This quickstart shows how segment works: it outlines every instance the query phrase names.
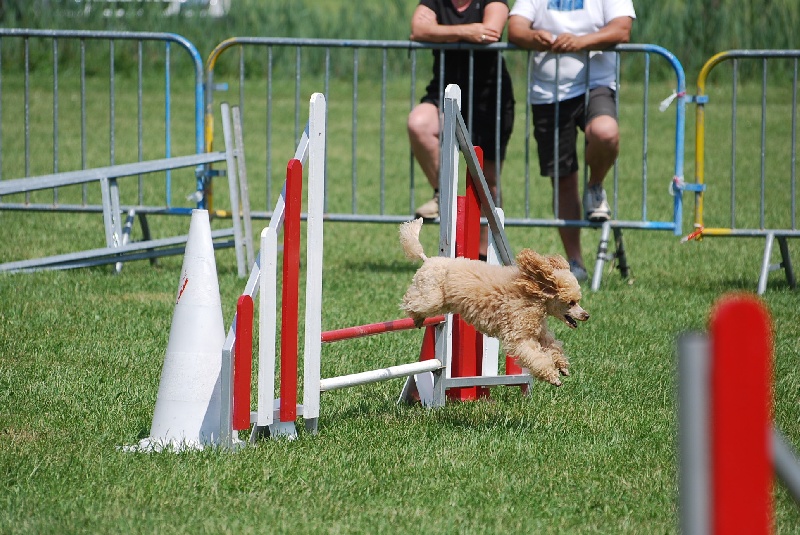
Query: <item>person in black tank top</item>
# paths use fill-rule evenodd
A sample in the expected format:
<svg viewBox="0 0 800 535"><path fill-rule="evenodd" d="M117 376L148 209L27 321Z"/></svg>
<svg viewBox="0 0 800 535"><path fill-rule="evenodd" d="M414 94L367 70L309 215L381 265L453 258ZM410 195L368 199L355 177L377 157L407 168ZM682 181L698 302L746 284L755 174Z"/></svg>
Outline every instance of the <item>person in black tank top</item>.
<svg viewBox="0 0 800 535"><path fill-rule="evenodd" d="M470 50L433 50L434 60L432 78L420 102L410 113L408 119L408 134L413 153L434 190L434 198L418 208L415 216L433 220L439 215L438 204L439 148L441 102L445 87L450 84L460 85L462 97L461 107L465 122L470 130L473 145L480 146L484 153L484 173L497 206L501 204L499 168L505 158L507 145L513 128L515 105L511 80L502 57L495 51L473 51L472 94L474 98L470 100ZM478 44L490 44L500 41L509 12L507 0L421 0L412 17L411 40L438 43L459 42ZM480 253L486 255L487 237L486 228L482 228ZM500 117L496 111L498 90L497 68L501 71L500 94ZM442 55L444 60L444 80L439 77ZM500 138L496 137L496 124L500 120Z"/></svg>

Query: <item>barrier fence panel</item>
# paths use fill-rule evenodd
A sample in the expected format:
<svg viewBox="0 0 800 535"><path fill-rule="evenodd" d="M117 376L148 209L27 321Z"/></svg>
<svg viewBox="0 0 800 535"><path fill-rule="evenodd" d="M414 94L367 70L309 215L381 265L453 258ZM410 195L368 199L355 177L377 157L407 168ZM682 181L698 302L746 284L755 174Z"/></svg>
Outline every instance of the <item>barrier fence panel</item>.
<svg viewBox="0 0 800 535"><path fill-rule="evenodd" d="M790 288L796 286L788 249L788 238L800 237L797 221L797 158L800 145L798 138L798 75L800 50L731 50L717 54L708 60L698 75L697 86L695 173L697 186L694 223L696 236L760 237L765 240L758 287L759 295L765 291L769 271L783 269ZM771 264L773 243L777 238L782 259L779 264Z"/></svg>
<svg viewBox="0 0 800 535"><path fill-rule="evenodd" d="M409 219L415 208L429 199L432 192L411 155L406 128L407 114L419 101L430 78L434 52L453 49L493 51L506 58L516 98L516 121L502 175L506 225L600 227L595 223L554 218L550 180L539 175L526 90L530 53L503 42L491 45L438 44L403 41L376 41L235 37L218 44L206 62L206 111L212 110L216 92L226 90L225 100L238 100L245 112L245 134L265 140L262 146L249 145L248 159L267 177L265 183L253 187L254 217L268 217L280 184L282 159L302 133L301 112L304 100L312 90L323 88L328 104L327 126L330 138L336 140L337 150L329 152L325 165L329 178L325 194L325 217L329 220L398 223ZM665 230L681 235L681 193L686 186L683 176L685 104L685 78L681 64L669 51L656 45L618 45L619 113L623 124L622 151L612 176L605 181L613 214L611 227ZM212 121L206 120L206 145L209 150L216 140ZM660 102L663 109L672 106L668 113L658 112ZM669 185L678 195L668 196ZM293 139L286 135L287 128L294 133ZM220 209L216 215L229 215Z"/></svg>
<svg viewBox="0 0 800 535"><path fill-rule="evenodd" d="M0 29L0 180L13 179L194 154L203 152L204 93L202 60L195 46L179 35L164 33L13 29ZM155 212L189 214L200 200L196 193L201 187L203 167L165 171L159 180L149 178L121 189L120 205L123 210L133 209L140 214ZM0 197L0 209L93 212L102 212L99 189L88 184L80 188L28 192Z"/></svg>
<svg viewBox="0 0 800 535"><path fill-rule="evenodd" d="M86 267L114 263L118 273L125 261L148 259L152 262L158 257L183 254L188 239L188 235L171 235L154 239L146 231L143 239L130 244L131 228L137 210L129 209L124 227L121 220L120 191L136 177L147 180L167 172L185 169L204 169L213 164L226 164L226 174L232 190L247 190L243 147L241 138L233 134L237 127L230 125L231 117L229 106L225 102L220 106L223 124L225 151L204 153L73 171L0 181L0 197L34 193L48 189L72 192L79 187L89 185L100 188L102 196L102 217L96 217L105 237L104 247L95 247L80 251L64 252L31 258L30 250L25 249L25 259L0 262L0 271L18 272ZM235 213L242 211L244 222L234 218L232 228L213 230L211 236L215 248L235 247L238 273L243 278L248 270L245 259L253 256L252 243L246 232L244 238L241 227L250 228L249 211L243 210L237 201ZM62 245L59 239L50 239L44 244L48 249ZM234 108L234 123L240 118ZM8 224L3 230L15 229ZM14 247L6 247L5 254ZM140 214L143 223L146 218Z"/></svg>

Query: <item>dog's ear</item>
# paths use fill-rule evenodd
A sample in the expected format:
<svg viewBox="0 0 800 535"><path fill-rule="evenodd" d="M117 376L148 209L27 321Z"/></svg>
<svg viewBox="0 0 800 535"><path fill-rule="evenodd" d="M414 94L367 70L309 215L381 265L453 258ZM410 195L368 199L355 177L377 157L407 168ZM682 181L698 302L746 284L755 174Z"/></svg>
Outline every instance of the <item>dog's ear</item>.
<svg viewBox="0 0 800 535"><path fill-rule="evenodd" d="M517 265L526 278L532 282L536 288L531 287L529 291L537 291L551 296L557 294L557 284L554 271L556 269L560 269L562 264L558 262L558 258L561 258L561 262L565 262L559 255L547 256L542 255L530 249L522 249L518 254L516 258Z"/></svg>
<svg viewBox="0 0 800 535"><path fill-rule="evenodd" d="M522 271L529 275L533 275L542 272L552 272L553 267L548 258L528 248L521 250L517 255L516 260L517 264Z"/></svg>
<svg viewBox="0 0 800 535"><path fill-rule="evenodd" d="M554 269L568 269L570 268L569 264L563 256L556 254L546 257Z"/></svg>

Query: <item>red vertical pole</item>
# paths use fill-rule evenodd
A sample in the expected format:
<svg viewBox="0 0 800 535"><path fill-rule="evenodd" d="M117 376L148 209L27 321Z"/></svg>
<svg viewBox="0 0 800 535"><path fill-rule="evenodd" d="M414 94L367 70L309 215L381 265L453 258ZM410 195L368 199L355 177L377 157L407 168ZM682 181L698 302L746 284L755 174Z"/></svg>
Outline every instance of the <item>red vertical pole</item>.
<svg viewBox="0 0 800 535"><path fill-rule="evenodd" d="M300 248L301 234L300 221L302 186L302 164L299 160L291 159L287 166L284 233L284 252L282 298L281 338L280 405L280 422L289 422L296 420L297 384L299 288Z"/></svg>
<svg viewBox="0 0 800 535"><path fill-rule="evenodd" d="M453 360L451 373L452 377L464 377L477 375L476 343L477 334L474 327L463 320L460 316L456 315L454 319L453 334ZM477 247L468 247L469 240L468 233L474 225L470 225L467 218L468 200L466 196L458 196L457 201L456 249L456 256L463 257L470 253L474 253L477 259ZM464 401L477 399L477 387L464 387L449 389L448 396L452 399ZM472 237L478 237L474 233Z"/></svg>
<svg viewBox="0 0 800 535"><path fill-rule="evenodd" d="M772 531L772 501L773 473L771 463L771 401L772 347L769 314L755 297L735 296L723 300L715 309L712 315L710 329L712 344L711 383L712 525L712 532L718 534L766 534Z"/></svg>
<svg viewBox="0 0 800 535"><path fill-rule="evenodd" d="M522 367L517 364L514 357L507 355L506 358L506 375L514 375L522 373Z"/></svg>
<svg viewBox="0 0 800 535"><path fill-rule="evenodd" d="M471 173L467 169L466 179L466 183L464 213L464 237L463 256L472 259L478 259L480 246L480 218L481 210L479 198ZM476 146L474 148L480 167L483 168L483 152L481 148Z"/></svg>
<svg viewBox="0 0 800 535"><path fill-rule="evenodd" d="M464 222L464 257L478 260L480 252L480 237L481 229L480 225L481 207L477 189L470 171L467 168L466 179ZM469 374L476 376L482 375L483 346L483 336L471 327L474 333L470 336L474 341L474 365ZM481 147L475 146L474 148L480 169L484 168L484 155ZM488 387L476 387L475 396L480 397L489 397L490 392Z"/></svg>
<svg viewBox="0 0 800 535"><path fill-rule="evenodd" d="M234 366L233 429L238 431L248 429L250 424L250 408L252 365L252 339L254 306L252 297L248 295L241 295L237 303L236 326L236 336L234 350Z"/></svg>
<svg viewBox="0 0 800 535"><path fill-rule="evenodd" d="M506 375L516 375L524 373L522 367L517 364L513 356L507 355L506 358ZM530 387L526 384L519 387L522 394L527 394Z"/></svg>

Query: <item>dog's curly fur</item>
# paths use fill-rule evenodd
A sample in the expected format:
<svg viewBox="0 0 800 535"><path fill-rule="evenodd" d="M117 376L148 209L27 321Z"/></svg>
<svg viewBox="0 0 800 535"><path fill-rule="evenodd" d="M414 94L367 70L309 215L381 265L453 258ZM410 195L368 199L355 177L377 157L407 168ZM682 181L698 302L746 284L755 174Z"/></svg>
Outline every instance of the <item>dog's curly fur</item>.
<svg viewBox="0 0 800 535"><path fill-rule="evenodd" d="M534 377L557 386L561 386L560 375L569 375L567 359L562 349L562 345L548 328L546 319L548 315L558 318L572 328L577 327L577 321L586 321L590 315L579 305L581 290L565 259L559 255L544 256L529 249L522 249L516 257L517 266L498 266L464 258L426 257L418 236L423 222L422 218L401 224L400 239L405 255L412 260L423 260L402 300L400 307L420 328L425 318L448 313L456 313L482 333L499 339L507 353L514 356Z"/></svg>

